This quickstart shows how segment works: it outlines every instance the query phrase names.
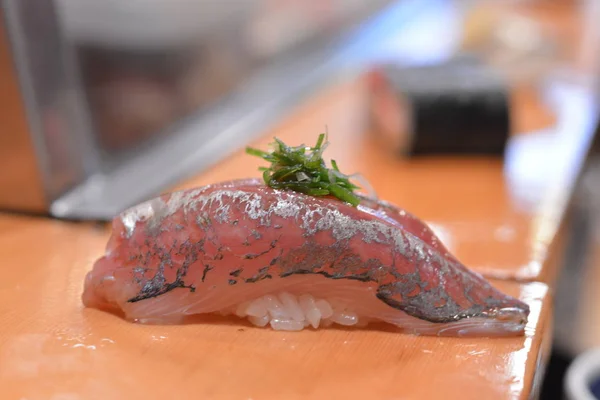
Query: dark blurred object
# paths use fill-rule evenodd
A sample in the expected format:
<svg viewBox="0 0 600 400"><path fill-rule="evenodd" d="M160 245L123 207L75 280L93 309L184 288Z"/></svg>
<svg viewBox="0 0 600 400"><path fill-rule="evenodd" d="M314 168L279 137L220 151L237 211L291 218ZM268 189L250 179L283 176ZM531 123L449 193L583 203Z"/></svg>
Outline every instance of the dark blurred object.
<svg viewBox="0 0 600 400"><path fill-rule="evenodd" d="M573 166L569 172L563 175L551 173L548 178L555 182L562 182L560 189L573 194L563 200L569 211L561 224L565 240L564 249L556 253L559 273L556 279L554 310L553 352L544 382L541 399L579 399L579 397L563 396L569 393L566 371L573 360L592 349L600 347L600 314L598 310L600 303L600 231L600 107L598 102L600 91L600 73L597 73L591 84L582 91L580 87L573 92L577 95L560 105L562 129L556 129L556 134L561 152L560 160L554 157L553 163L563 162Z"/></svg>
<svg viewBox="0 0 600 400"><path fill-rule="evenodd" d="M390 5L393 0L291 0L283 2L267 0L242 0L233 2L217 0L146 0L132 1L110 0L0 0L1 21L0 32L0 75L6 91L1 121L3 128L0 143L0 209L47 214L62 218L109 219L125 208L156 194L182 179L210 166L257 136L340 69L345 51L357 47L361 30L372 25L371 18L398 7L404 14L418 12L426 6Z"/></svg>
<svg viewBox="0 0 600 400"><path fill-rule="evenodd" d="M468 154L503 155L510 132L509 103L509 90L503 79L494 71L471 59L460 59L439 65L422 67L404 68L393 65L388 65L371 71L369 78L371 97L371 112L375 134L383 139L384 144L405 156L415 156L435 154Z"/></svg>
<svg viewBox="0 0 600 400"><path fill-rule="evenodd" d="M48 213L49 203L83 180L94 162L83 156L89 149L81 119L81 102L78 98L74 78L67 65L69 60L67 46L59 37L60 28L56 14L51 2L31 0L21 0L17 2L2 2L0 25L0 79L2 83L3 105L0 109L0 208L37 213Z"/></svg>
<svg viewBox="0 0 600 400"><path fill-rule="evenodd" d="M174 51L146 50L126 51L100 47L82 46L77 51L83 84L92 113L95 135L105 157L114 157L119 151L132 149L150 139L166 133L165 129L172 123L208 106L232 92L249 74L251 67L248 56L234 41L226 41L227 37L221 37L210 42L194 46L194 51Z"/></svg>
<svg viewBox="0 0 600 400"><path fill-rule="evenodd" d="M588 351L578 356L570 366L567 372L565 382L567 400L600 400L600 348L596 348Z"/></svg>
<svg viewBox="0 0 600 400"><path fill-rule="evenodd" d="M545 371L544 380L541 389L539 399L542 400L564 400L564 386L563 381L568 367L572 361L572 357L560 351L557 351L553 349Z"/></svg>
<svg viewBox="0 0 600 400"><path fill-rule="evenodd" d="M384 0L370 2L363 0L324 1L319 0L274 2L267 0L245 0L233 2L214 0L174 0L170 1L142 0L134 4L111 0L100 2L93 0L56 0L67 35L74 45L84 91L90 107L90 118L103 161L111 165L118 164L141 148L167 140L177 132L169 128L174 124L211 109L217 103L224 102L265 67L293 54L300 47L318 47L318 40L326 42L390 1Z"/></svg>

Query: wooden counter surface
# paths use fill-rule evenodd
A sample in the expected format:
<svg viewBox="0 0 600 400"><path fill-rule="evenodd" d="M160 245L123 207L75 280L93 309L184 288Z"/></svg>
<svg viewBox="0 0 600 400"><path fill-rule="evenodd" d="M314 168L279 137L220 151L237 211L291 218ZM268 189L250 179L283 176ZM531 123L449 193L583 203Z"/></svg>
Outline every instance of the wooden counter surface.
<svg viewBox="0 0 600 400"><path fill-rule="evenodd" d="M128 323L110 314L82 307L80 296L84 277L94 259L102 253L107 237L107 231L89 226L20 217L0 216L0 253L5 266L0 291L0 398L37 400L106 399L302 399L500 399L527 398L542 371L538 367L548 352L551 303L543 283L520 284L493 281L499 288L526 301L532 309L526 337L494 339L457 339L404 335L386 329L370 330L349 330L331 329L294 333L278 332L220 320L180 326L145 326Z"/></svg>
<svg viewBox="0 0 600 400"><path fill-rule="evenodd" d="M259 400L272 399L525 399L535 397L549 352L552 328L552 290L562 223L566 215L565 201L571 189L558 179L541 193L539 202L525 202L500 160L431 158L411 161L398 159L374 143L365 127L365 91L360 80L335 85L312 99L253 144L264 148L275 135L290 143L312 142L327 125L332 143L325 156L336 159L345 172L359 171L371 182L380 197L405 208L430 223L447 246L465 264L491 278L491 282L500 289L527 302L532 309L525 337L494 339L458 339L402 335L388 328L361 330L328 329L290 333L254 328L242 321L220 320L177 326L145 326L128 323L110 314L83 308L80 298L85 274L102 253L108 237L105 227L0 214L0 257L4 268L0 286L0 398L4 400L205 399ZM239 152L177 188L197 186L227 179L255 176L261 161ZM515 96L515 126L519 129L540 129L553 122L525 92Z"/></svg>

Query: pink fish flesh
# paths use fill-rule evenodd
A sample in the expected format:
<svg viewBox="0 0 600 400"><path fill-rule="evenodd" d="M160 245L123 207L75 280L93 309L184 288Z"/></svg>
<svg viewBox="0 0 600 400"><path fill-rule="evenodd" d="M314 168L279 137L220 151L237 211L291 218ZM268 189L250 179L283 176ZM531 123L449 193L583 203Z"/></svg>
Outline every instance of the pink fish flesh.
<svg viewBox="0 0 600 400"><path fill-rule="evenodd" d="M371 322L382 322L395 325L403 331L418 334L460 336L506 336L523 334L529 312L526 304L499 291L478 274L469 270L450 254L432 231L416 217L390 204L363 197L356 208L333 198L318 198L291 191L275 190L255 180L240 180L167 194L135 206L114 219L105 255L98 260L86 277L83 301L86 306L123 313L128 320L144 323L181 323L188 315L220 313L247 317L254 325L292 330L336 324L361 326Z"/></svg>

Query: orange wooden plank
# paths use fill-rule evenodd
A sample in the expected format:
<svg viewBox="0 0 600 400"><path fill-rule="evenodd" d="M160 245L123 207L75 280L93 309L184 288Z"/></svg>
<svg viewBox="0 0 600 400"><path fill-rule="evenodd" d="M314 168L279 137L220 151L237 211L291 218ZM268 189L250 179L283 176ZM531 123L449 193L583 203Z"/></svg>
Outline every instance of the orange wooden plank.
<svg viewBox="0 0 600 400"><path fill-rule="evenodd" d="M113 315L82 307L80 296L84 277L94 259L102 253L108 233L89 226L20 217L0 216L0 248L4 265L3 278L0 283L0 396L4 399L192 399L365 399L501 399L526 398L536 388L538 365L545 361L551 323L551 305L546 286L541 283L519 284L507 282L493 282L501 289L526 301L533 309L525 337L492 339L418 337L384 329L376 330L327 329L292 333L252 327L241 321L227 320L176 326L147 326L128 323Z"/></svg>

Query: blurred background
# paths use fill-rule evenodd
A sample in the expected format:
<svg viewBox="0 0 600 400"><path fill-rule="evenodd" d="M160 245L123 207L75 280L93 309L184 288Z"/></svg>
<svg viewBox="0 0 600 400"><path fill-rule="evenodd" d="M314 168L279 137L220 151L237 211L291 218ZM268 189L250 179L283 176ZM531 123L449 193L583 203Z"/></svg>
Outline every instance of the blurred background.
<svg viewBox="0 0 600 400"><path fill-rule="evenodd" d="M3 210L48 215L54 218L106 220L125 208L206 169L260 136L309 96L344 79L362 79L365 83L365 128L398 158L413 159L433 154L486 156L502 160L504 173L522 204L537 204L548 180L563 181L571 216L565 228L565 244L556 255L562 267L556 297L553 350L541 398L562 398L565 371L575 357L600 345L600 296L592 282L600 282L600 166L596 141L600 40L600 0L433 1L389 0L100 0L1 0L3 16L0 32L0 129L0 206Z"/></svg>

